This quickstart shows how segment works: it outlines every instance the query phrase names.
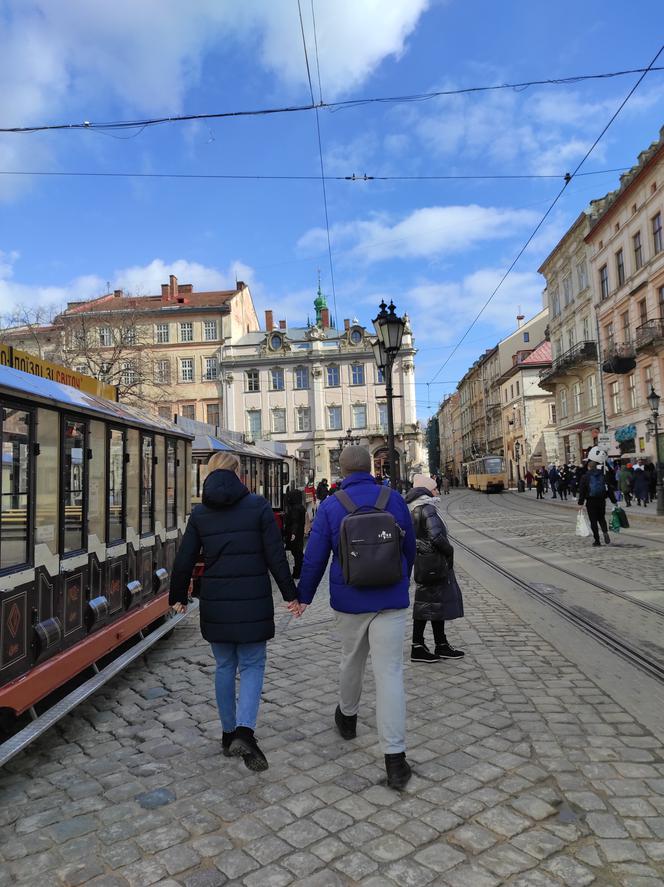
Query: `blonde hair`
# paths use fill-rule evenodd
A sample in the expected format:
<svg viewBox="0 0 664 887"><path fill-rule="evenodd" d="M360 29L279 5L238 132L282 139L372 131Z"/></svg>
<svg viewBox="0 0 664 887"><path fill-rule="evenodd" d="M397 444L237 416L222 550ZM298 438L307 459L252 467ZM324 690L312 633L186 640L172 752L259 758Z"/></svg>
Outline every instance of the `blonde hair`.
<svg viewBox="0 0 664 887"><path fill-rule="evenodd" d="M229 470L239 474L240 464L240 459L235 453L229 452L219 452L213 454L207 463L208 473L217 470Z"/></svg>

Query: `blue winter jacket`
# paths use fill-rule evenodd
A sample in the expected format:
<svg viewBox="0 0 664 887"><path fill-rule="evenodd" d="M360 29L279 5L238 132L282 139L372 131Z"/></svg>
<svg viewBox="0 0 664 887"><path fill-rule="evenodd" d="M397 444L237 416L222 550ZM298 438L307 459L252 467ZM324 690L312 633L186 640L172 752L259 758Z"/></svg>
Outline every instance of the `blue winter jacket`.
<svg viewBox="0 0 664 887"><path fill-rule="evenodd" d="M345 584L338 556L340 525L347 512L335 496L331 495L320 504L312 528L306 550L298 588L298 598L301 603L310 604L325 571L331 551L333 556L330 572L330 602L333 609L344 613L362 613L409 607L409 579L415 558L416 542L409 510L401 496L393 490L387 508L404 532L402 551L402 579L392 586L359 588ZM381 490L370 473L357 472L344 479L341 486L357 505L374 506Z"/></svg>

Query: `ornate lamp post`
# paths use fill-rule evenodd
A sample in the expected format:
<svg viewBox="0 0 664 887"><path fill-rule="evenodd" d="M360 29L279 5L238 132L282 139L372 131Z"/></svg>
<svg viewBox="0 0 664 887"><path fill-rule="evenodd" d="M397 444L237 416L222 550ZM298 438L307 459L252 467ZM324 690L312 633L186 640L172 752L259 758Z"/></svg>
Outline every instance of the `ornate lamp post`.
<svg viewBox="0 0 664 887"><path fill-rule="evenodd" d="M516 465L517 473L517 479L518 489L520 492L520 485L521 479L519 462L521 453L521 445L519 441L516 441L514 445L514 453Z"/></svg>
<svg viewBox="0 0 664 887"><path fill-rule="evenodd" d="M385 376L388 422L388 449L390 465L390 485L396 489L396 454L394 438L393 399L392 369L396 356L401 347L405 324L405 320L397 315L395 304L391 301L389 307L382 301L379 307L379 312L373 322L377 338L372 344L372 349L377 367L383 371Z"/></svg>
<svg viewBox="0 0 664 887"><path fill-rule="evenodd" d="M341 451L345 446L354 445L358 445L360 439L352 435L352 429L348 428L345 437L340 437L338 440L339 450Z"/></svg>
<svg viewBox="0 0 664 887"><path fill-rule="evenodd" d="M656 497L657 501L656 508L657 515L664 515L664 493L663 466L660 458L659 435L659 426L658 422L659 414L660 396L655 392L654 388L651 384L651 390L648 399L652 414L652 420L654 428L656 455L656 468L657 476Z"/></svg>

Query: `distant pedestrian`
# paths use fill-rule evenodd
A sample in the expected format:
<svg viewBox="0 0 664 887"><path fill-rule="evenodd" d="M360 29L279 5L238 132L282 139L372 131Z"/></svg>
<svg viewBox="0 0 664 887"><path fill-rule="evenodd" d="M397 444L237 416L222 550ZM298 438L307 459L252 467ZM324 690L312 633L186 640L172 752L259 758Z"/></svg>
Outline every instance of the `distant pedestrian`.
<svg viewBox="0 0 664 887"><path fill-rule="evenodd" d="M301 491L296 488L288 492L286 500L285 525L285 547L291 551L294 559L293 578L298 579L301 571L303 556L306 514Z"/></svg>
<svg viewBox="0 0 664 887"><path fill-rule="evenodd" d="M531 491L534 479L532 472L528 469L525 476L526 483L528 491Z"/></svg>
<svg viewBox="0 0 664 887"><path fill-rule="evenodd" d="M588 470L583 476L580 483L578 504L580 510L585 502L594 540L592 544L596 547L600 546L599 530L601 527L606 545L611 543L605 515L606 499L610 498L613 503L617 503L610 473L605 473L606 453L598 447L594 447L589 450Z"/></svg>
<svg viewBox="0 0 664 887"><path fill-rule="evenodd" d="M554 464L552 464L549 469L548 474L549 485L551 490L552 495L551 498L555 499L557 496L557 490L559 478L558 470Z"/></svg>
<svg viewBox="0 0 664 887"><path fill-rule="evenodd" d="M413 628L411 654L411 662L424 663L436 662L442 658L461 658L465 653L450 646L445 634L445 621L464 617L463 603L461 591L453 571L454 550L448 539L446 527L439 514L436 503L440 501L434 497L435 481L425 475L415 475L413 488L406 497L406 502L410 510L417 541L417 551L415 563L416 592L413 608ZM426 646L424 636L427 621L431 622L435 645L433 654Z"/></svg>
<svg viewBox="0 0 664 887"><path fill-rule="evenodd" d="M450 489L450 479L448 475L445 475L442 480L442 490L444 495L449 495Z"/></svg>
<svg viewBox="0 0 664 887"><path fill-rule="evenodd" d="M347 446L341 453L339 463L343 476L342 491L354 506L366 512L372 512L380 498L387 500L384 511L393 517L403 535L400 576L390 584L369 587L347 584L340 559L342 522L350 514L339 495L328 498L319 509L305 554L297 601L288 607L298 617L311 602L322 579L331 553L333 557L329 574L330 602L335 614L336 628L342 644L339 703L334 715L336 727L344 740L355 738L366 660L370 652L376 687L376 721L381 746L384 753L388 787L403 789L412 774L405 755L405 694L403 678L403 644L409 605L409 578L415 556L415 537L409 511L402 497L394 491L377 490L371 472L371 455L363 446ZM377 543L368 543L366 550Z"/></svg>
<svg viewBox="0 0 664 887"><path fill-rule="evenodd" d="M544 492L544 479L541 473L538 473L536 479L536 499L544 499L543 490Z"/></svg>
<svg viewBox="0 0 664 887"><path fill-rule="evenodd" d="M617 475L617 485L624 499L626 507L631 507L633 478L631 465L627 464L620 468Z"/></svg>
<svg viewBox="0 0 664 887"><path fill-rule="evenodd" d="M210 470L203 487L202 503L193 508L172 569L169 602L177 612L186 612L189 585L195 564L201 555L205 566L200 585L200 624L202 635L211 645L216 662L215 685L217 703L222 726L222 750L224 755L242 756L246 766L255 772L267 769L268 763L254 736L261 696L266 658L266 642L275 635L272 589L268 571L275 579L285 601L296 600L296 591L272 508L266 499L249 491L239 478L240 459L233 453L216 453L208 463ZM236 678L239 674L239 695L236 700Z"/></svg>
<svg viewBox="0 0 664 887"><path fill-rule="evenodd" d="M321 503L327 498L329 494L329 490L328 483L327 479L323 478L318 484L316 488L316 500Z"/></svg>
<svg viewBox="0 0 664 887"><path fill-rule="evenodd" d="M644 468L643 461L639 460L636 466L634 466L633 487L634 495L639 506L647 507L650 496L650 486L649 477Z"/></svg>

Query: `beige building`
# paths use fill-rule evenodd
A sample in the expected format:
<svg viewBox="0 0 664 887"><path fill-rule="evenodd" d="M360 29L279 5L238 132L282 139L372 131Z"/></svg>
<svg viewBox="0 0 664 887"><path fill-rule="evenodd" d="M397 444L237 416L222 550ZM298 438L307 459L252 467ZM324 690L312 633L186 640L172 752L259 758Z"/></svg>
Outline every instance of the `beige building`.
<svg viewBox="0 0 664 887"><path fill-rule="evenodd" d="M223 390L220 367L223 342L239 338L260 327L248 286L240 281L233 291L194 292L191 284L180 284L172 274L169 283L162 285L160 295L131 297L118 290L97 299L68 303L67 308L49 326L13 329L3 336L15 346L118 386L120 399L139 403L167 419L175 414L217 425L223 424Z"/></svg>
<svg viewBox="0 0 664 887"><path fill-rule="evenodd" d="M595 315L590 274L589 250L585 238L591 225L588 212L582 212L561 240L539 268L546 280L545 295L549 310L549 336L552 347L552 365L542 371L541 385L554 395L559 457L566 462L579 462L589 447L595 443L602 427L601 393L601 377L599 365Z"/></svg>
<svg viewBox="0 0 664 887"><path fill-rule="evenodd" d="M461 430L460 395L457 391L444 399L440 406L437 414L439 427L440 469L442 473L454 478L462 479L463 449Z"/></svg>
<svg viewBox="0 0 664 887"><path fill-rule="evenodd" d="M591 278L600 330L601 358L604 371L604 397L608 430L613 436L621 453L626 456L656 458L654 440L650 440L645 423L652 417L647 399L652 385L661 396L664 385L664 127L659 140L639 155L638 164L622 176L618 189L592 204L589 228L584 238L590 254Z"/></svg>
<svg viewBox="0 0 664 887"><path fill-rule="evenodd" d="M223 349L222 372L226 396L225 425L244 432L250 440L267 439L284 443L290 454L300 458L305 473L319 480L325 477L331 481L339 477L338 458L346 437L371 449L374 473L390 474L387 441L387 406L384 378L375 365L370 344L373 335L357 319L344 321L343 330L331 327L329 310L320 292L315 302L316 322L307 326L288 327L284 319L275 324L273 311L265 311L265 330L256 330L227 342ZM395 439L398 463L395 467L398 478L409 477L423 469L422 435L416 413L414 343L411 329L407 324L402 346L393 369Z"/></svg>

